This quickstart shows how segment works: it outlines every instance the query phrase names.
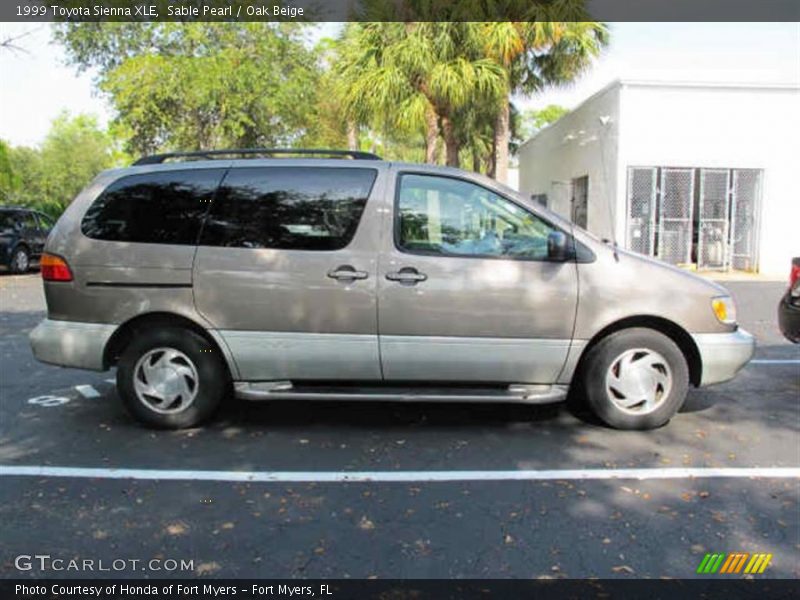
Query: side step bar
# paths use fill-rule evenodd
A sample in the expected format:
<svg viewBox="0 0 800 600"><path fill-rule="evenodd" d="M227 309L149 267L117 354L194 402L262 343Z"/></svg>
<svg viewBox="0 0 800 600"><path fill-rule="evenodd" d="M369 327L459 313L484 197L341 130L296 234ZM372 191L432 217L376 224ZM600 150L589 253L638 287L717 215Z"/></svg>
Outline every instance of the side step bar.
<svg viewBox="0 0 800 600"><path fill-rule="evenodd" d="M234 382L235 396L245 400L328 400L353 401L463 402L498 402L540 404L548 404L562 401L566 399L568 387L563 385L539 385L519 384L511 385L506 388L470 388L438 387L434 388L346 386L318 386L304 385L294 386L290 381L271 381L267 382Z"/></svg>

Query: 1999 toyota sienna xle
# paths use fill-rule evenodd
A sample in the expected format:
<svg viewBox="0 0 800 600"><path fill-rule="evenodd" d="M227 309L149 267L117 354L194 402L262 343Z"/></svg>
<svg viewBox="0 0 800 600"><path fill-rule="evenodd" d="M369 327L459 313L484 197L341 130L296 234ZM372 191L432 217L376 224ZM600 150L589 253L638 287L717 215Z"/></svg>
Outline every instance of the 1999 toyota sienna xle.
<svg viewBox="0 0 800 600"><path fill-rule="evenodd" d="M210 417L231 391L245 399L372 399L543 403L564 399L570 386L577 386L595 413L607 424L620 429L649 429L665 424L683 404L689 385L702 386L731 379L753 355L754 338L737 327L733 301L724 288L670 266L612 247L489 178L451 168L386 162L361 152L241 150L150 156L130 168L104 172L74 200L50 234L41 264L49 316L30 335L35 357L46 363L101 371L116 366L118 393L133 416L154 427L190 427Z"/></svg>

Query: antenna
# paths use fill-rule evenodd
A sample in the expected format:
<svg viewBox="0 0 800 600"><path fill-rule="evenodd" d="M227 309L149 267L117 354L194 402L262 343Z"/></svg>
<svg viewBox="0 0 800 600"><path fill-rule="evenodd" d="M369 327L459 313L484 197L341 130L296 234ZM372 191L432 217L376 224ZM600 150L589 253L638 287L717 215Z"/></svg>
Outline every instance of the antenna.
<svg viewBox="0 0 800 600"><path fill-rule="evenodd" d="M608 193L608 187L606 173L605 147L606 135L611 119L610 115L604 115L599 117L599 121L601 126L600 137L600 154L602 171L602 175L607 206L609 215L612 241L613 254L616 262L619 262L618 246L616 230L616 219L615 210Z"/></svg>

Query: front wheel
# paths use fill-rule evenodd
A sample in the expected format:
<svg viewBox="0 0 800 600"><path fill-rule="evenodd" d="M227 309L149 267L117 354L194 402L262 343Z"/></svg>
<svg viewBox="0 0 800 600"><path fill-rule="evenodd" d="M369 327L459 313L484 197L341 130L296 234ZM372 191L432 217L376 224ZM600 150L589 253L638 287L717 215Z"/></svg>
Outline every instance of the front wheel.
<svg viewBox="0 0 800 600"><path fill-rule="evenodd" d="M121 355L118 366L117 387L123 403L131 414L146 425L159 428L177 429L191 427L199 424L211 416L220 405L229 387L228 373L219 352L200 335L193 331L179 328L164 328L140 331Z"/></svg>
<svg viewBox="0 0 800 600"><path fill-rule="evenodd" d="M590 406L598 417L611 427L628 430L641 430L657 428L667 423L683 404L688 391L689 375L687 362L680 348L668 337L654 330L643 328L633 328L616 332L603 339L590 350L581 373L581 383Z"/></svg>
<svg viewBox="0 0 800 600"><path fill-rule="evenodd" d="M30 256L28 250L24 247L19 247L15 249L10 265L12 273L17 274L22 274L27 273L30 267Z"/></svg>

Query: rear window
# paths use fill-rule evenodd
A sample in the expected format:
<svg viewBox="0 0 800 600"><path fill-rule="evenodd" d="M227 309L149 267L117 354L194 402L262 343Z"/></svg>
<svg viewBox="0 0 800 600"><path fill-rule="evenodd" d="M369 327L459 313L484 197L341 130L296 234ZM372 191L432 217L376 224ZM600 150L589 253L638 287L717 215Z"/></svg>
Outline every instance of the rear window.
<svg viewBox="0 0 800 600"><path fill-rule="evenodd" d="M90 238L111 241L187 245L196 244L201 226L223 174L223 169L199 170L173 171L126 176L112 183L95 201L84 216L82 223L82 232Z"/></svg>
<svg viewBox="0 0 800 600"><path fill-rule="evenodd" d="M268 167L234 169L227 175L214 203L203 231L201 245L231 247L329 251L344 248L353 238L377 174L374 169L347 168Z"/></svg>

